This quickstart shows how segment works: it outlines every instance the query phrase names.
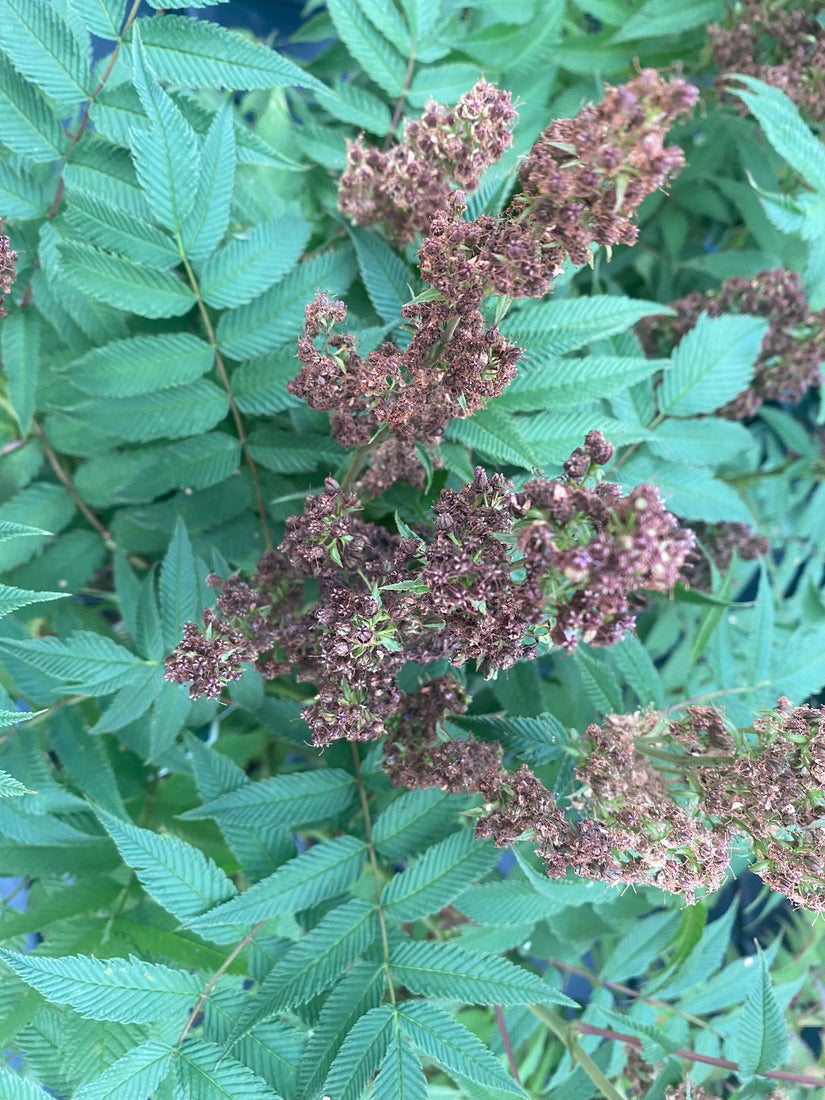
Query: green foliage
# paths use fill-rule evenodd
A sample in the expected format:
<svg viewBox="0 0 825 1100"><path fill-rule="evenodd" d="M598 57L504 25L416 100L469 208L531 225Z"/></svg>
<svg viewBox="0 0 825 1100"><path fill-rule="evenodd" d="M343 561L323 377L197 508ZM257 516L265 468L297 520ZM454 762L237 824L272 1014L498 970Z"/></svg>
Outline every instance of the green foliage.
<svg viewBox="0 0 825 1100"><path fill-rule="evenodd" d="M637 631L606 650L581 646L574 657L548 645L492 680L471 662L458 671L473 704L441 725L438 738L500 744L509 773L526 764L574 823L591 793L576 772L591 723L652 708L678 718L688 703L718 706L740 731L784 694L798 705L825 689L825 498L822 441L825 405L815 386L800 402L772 401L738 422L721 408L754 383L769 323L747 314L702 315L673 347L645 354L639 321L673 322L676 300L773 267L800 273L812 310L825 308L825 159L821 130L777 86L735 75L718 95L706 26L729 18L722 0L569 0L557 3L336 0L309 6L294 38L309 63L214 21L208 1L161 0L153 16L122 0L0 0L0 217L18 261L0 333L0 874L21 880L0 903L0 1037L10 1065L0 1071L2 1100L202 1100L449 1100L530 1097L666 1100L678 1085L743 1100L769 1096L774 1070L794 1100L822 1077L802 1029L822 1028L821 984L825 950L821 926L766 889L754 900L747 865L766 854L735 843L727 892L686 899L651 885L621 892L608 881L547 876L526 834L505 854L473 828L492 808L480 794L393 786L384 770L396 746L335 742L319 753L301 713L315 690L282 667L265 679L250 664L219 701L164 680L164 659L217 597L208 576L248 575L329 475L353 484L353 455L331 435L329 418L289 392L306 307L318 291L344 298L360 353L412 336L401 309L423 291L415 244L398 250L379 228L356 225L338 209L336 191L349 140L389 146L432 97L451 105L483 74L519 103L514 145L468 196L469 218L500 213L518 186L518 168L541 130L646 66L679 67L702 88L702 109L669 136L685 150L686 168L640 208L638 245L595 250L592 267L566 266L550 297L484 302L484 322L524 349L515 381L472 417L452 419L440 444L418 446L423 486L401 480L366 505L364 520L417 539L439 493L470 481L477 463L502 470L518 490L537 473L553 478L589 430L601 429L617 449L606 476L626 489L652 482L682 524L746 523L771 543L760 563L734 556L639 608ZM663 784L673 779L673 755L648 756ZM406 691L432 673L410 663L400 674ZM753 732L737 734L743 761L753 751ZM628 1060L628 1035L640 1049L645 1072ZM679 793L686 807L700 797L689 781Z"/></svg>

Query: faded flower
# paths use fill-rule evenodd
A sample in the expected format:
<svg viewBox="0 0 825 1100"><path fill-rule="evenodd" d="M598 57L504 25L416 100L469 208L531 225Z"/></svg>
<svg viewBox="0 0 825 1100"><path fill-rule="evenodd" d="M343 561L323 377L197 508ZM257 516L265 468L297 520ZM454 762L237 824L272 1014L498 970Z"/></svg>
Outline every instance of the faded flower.
<svg viewBox="0 0 825 1100"><path fill-rule="evenodd" d="M16 265L19 256L11 247L10 239L4 234L4 223L0 217L0 316L5 315L4 297L9 294L16 275Z"/></svg>

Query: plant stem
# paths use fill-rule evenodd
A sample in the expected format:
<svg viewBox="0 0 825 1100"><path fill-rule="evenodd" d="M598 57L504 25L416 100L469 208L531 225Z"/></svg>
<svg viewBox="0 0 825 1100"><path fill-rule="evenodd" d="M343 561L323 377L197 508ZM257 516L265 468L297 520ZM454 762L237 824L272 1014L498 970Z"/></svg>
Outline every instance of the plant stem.
<svg viewBox="0 0 825 1100"><path fill-rule="evenodd" d="M400 95L396 103L391 122L389 131L386 137L382 150L386 151L392 140L399 122L406 98L410 86L414 68L415 60L415 49L413 48L408 61L404 79Z"/></svg>
<svg viewBox="0 0 825 1100"><path fill-rule="evenodd" d="M233 949L209 981L190 1012L183 1028L175 1044L176 1049L182 1044L195 1021L199 1012L220 978L224 974L241 952L254 938L267 921L263 920L254 925L250 931Z"/></svg>
<svg viewBox="0 0 825 1100"><path fill-rule="evenodd" d="M519 1074L517 1062L507 1027L502 1008L499 1004L494 1004L493 1008L499 1031L501 1035L504 1048L506 1053L511 1074L516 1083L520 1086L522 1085Z"/></svg>
<svg viewBox="0 0 825 1100"><path fill-rule="evenodd" d="M70 477L61 464L58 456L49 443L43 428L36 422L32 420L32 427L40 442L44 453L55 474L73 499L78 509L103 539L108 549L116 549L111 534L102 522L98 519L85 502Z"/></svg>
<svg viewBox="0 0 825 1100"><path fill-rule="evenodd" d="M391 1004L396 1005L396 996L390 968L389 945L385 916L380 901L382 889L381 877L372 836L371 818L368 799L361 772L357 745L351 741L354 770L364 822L364 829L373 880L382 945L383 960Z"/></svg>

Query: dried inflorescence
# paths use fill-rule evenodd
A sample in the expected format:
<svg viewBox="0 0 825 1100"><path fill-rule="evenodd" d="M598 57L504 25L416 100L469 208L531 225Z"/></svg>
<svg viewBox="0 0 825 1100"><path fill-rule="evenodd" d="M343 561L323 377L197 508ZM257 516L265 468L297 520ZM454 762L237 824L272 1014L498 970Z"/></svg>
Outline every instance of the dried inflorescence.
<svg viewBox="0 0 825 1100"><path fill-rule="evenodd" d="M4 316L6 312L4 304L4 297L9 294L16 275L16 265L19 256L11 247L10 239L4 234L4 223L0 217L0 316Z"/></svg>
<svg viewBox="0 0 825 1100"><path fill-rule="evenodd" d="M671 304L677 315L646 318L637 325L637 332L648 355L652 357L667 355L694 326L703 311L714 317L729 313L764 317L769 323L769 328L763 340L751 385L718 410L719 415L732 419L744 419L752 416L764 401L797 403L810 387L822 381L820 367L825 358L825 310L811 312L799 273L773 268L750 277L732 277L725 280L716 291L694 293Z"/></svg>
<svg viewBox="0 0 825 1100"><path fill-rule="evenodd" d="M402 537L361 519L359 499L328 478L323 492L309 497L303 515L291 517L279 550L266 554L248 583L234 577L223 584L217 613L206 612L204 634L189 623L184 640L167 662L168 679L192 683L192 695L218 696L222 685L241 676L244 662L252 661L266 679L289 673L316 685L316 701L303 712L319 745L336 738L373 739L404 720L404 703L396 678L405 661L427 664L445 657L457 667L472 659L486 675L511 666L517 659L534 655L536 642L542 637L571 650L582 636L590 645L610 645L634 624L629 604L640 589L663 591L672 586L693 542L689 532L680 530L651 486L642 486L623 498L617 485L586 486L581 478L612 452L600 432L592 432L567 465L581 476L529 481L518 494L505 478L477 469L473 480L458 491L445 488L435 506L435 523L418 537ZM304 582L317 586L312 599Z"/></svg>
<svg viewBox="0 0 825 1100"><path fill-rule="evenodd" d="M758 535L745 523L723 522L712 524L698 522L693 524L697 545L688 564L690 584L692 588L710 591L712 587L710 560L714 563L720 574L726 574L735 553L740 560L752 561L770 554L770 543L766 537Z"/></svg>
<svg viewBox="0 0 825 1100"><path fill-rule="evenodd" d="M421 247L419 262L423 278L459 310L475 308L484 296L495 293L512 297L541 297L549 290L568 256L577 265L591 260L591 245L634 244L639 232L632 219L642 200L682 168L685 156L677 146L664 147L664 138L677 117L690 111L698 96L697 89L679 78L665 83L654 69L648 69L623 86L608 87L602 103L588 105L572 119L554 121L539 138L518 172L522 190L500 217L483 216L470 223L463 220L463 197L458 193L434 218L430 234Z"/></svg>
<svg viewBox="0 0 825 1100"><path fill-rule="evenodd" d="M445 206L454 186L466 191L476 189L482 172L501 158L512 142L511 129L517 117L509 92L499 90L485 80L481 80L449 110L430 100L421 119L406 122L402 141L385 152L365 146L362 141L348 142L346 169L340 180L338 200L341 210L365 226L380 225L390 240L399 245L412 241L417 234L426 230L433 215Z"/></svg>
<svg viewBox="0 0 825 1100"><path fill-rule="evenodd" d="M319 293L306 309L306 329L298 344L301 373L287 384L289 392L306 400L311 407L331 412L331 433L345 446L364 445L380 430L397 443L394 447L373 453L367 488L375 494L402 476L413 483L420 480L422 468L415 454L415 443L438 444L450 419L470 416L500 394L513 378L522 350L504 339L495 327L488 327L478 309L455 318L443 301L414 302L402 308L402 314L411 324L412 340L403 352L395 343L386 343L363 358L357 352L353 335L337 330L346 318L346 306Z"/></svg>
<svg viewBox="0 0 825 1100"><path fill-rule="evenodd" d="M722 96L731 90L725 79L731 73L752 76L784 91L814 123L825 120L825 31L816 17L819 6L802 0L796 0L793 10L762 0L742 0L735 7L727 26L712 25L707 28L715 63L719 71L717 87ZM747 114L747 108L737 100L740 111Z"/></svg>

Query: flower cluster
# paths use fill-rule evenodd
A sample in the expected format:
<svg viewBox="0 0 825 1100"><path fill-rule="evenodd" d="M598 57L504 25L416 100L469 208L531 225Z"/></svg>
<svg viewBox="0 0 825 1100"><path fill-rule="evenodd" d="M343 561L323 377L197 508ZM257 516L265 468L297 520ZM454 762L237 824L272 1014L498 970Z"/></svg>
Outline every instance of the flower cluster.
<svg viewBox="0 0 825 1100"><path fill-rule="evenodd" d="M395 343L387 343L363 357L357 353L353 336L336 330L347 318L346 306L319 293L306 309L306 328L298 343L299 375L288 383L289 392L306 400L311 407L331 412L331 432L345 447L367 444L380 429L393 446L373 454L370 488L374 491L393 483L401 473L415 483L420 466L415 458L415 441L437 445L449 420L472 415L490 399L500 395L513 378L522 350L506 341L495 327L487 327L479 310L455 318L443 301L412 302L401 311L413 327L412 340L403 353Z"/></svg>
<svg viewBox="0 0 825 1100"><path fill-rule="evenodd" d="M677 315L670 317L650 317L638 323L637 332L649 357L667 355L686 333L692 329L703 311L712 317L727 313L761 316L769 322L769 328L763 340L751 385L717 411L728 419L744 419L752 416L764 401L798 402L810 387L821 381L820 367L825 357L825 310L811 311L798 273L781 269L762 271L750 278L734 277L726 279L715 291L694 293L671 304Z"/></svg>
<svg viewBox="0 0 825 1100"><path fill-rule="evenodd" d="M689 563L690 571L688 575L692 588L710 591L712 587L710 561L714 563L721 574L726 574L735 553L740 560L752 561L770 554L770 544L767 538L756 534L747 524L735 522L723 522L712 524L697 522L692 525L698 543Z"/></svg>
<svg viewBox="0 0 825 1100"><path fill-rule="evenodd" d="M167 678L192 684L192 694L216 697L224 683L241 676L243 663L251 660L267 679L289 673L316 685L316 701L304 711L317 745L336 738L373 739L403 720L405 704L397 684L398 672L407 660L425 664L445 658L458 667L471 659L485 675L510 667L518 658L534 656L539 639L572 650L581 638L593 645L611 645L634 625L631 602L641 590L665 591L672 586L692 546L692 533L679 529L652 486L640 486L624 498L616 484L585 485L583 478L612 454L600 432L592 432L566 465L572 473L554 481L538 478L526 483L519 494L502 475L488 476L480 467L461 490L444 489L434 507L435 523L403 537L360 519L358 498L329 478L322 493L309 496L303 515L290 517L279 551L266 553L248 583L233 577L223 585L217 613L206 612L204 633L189 623L183 641L167 662Z"/></svg>
<svg viewBox="0 0 825 1100"><path fill-rule="evenodd" d="M742 0L728 26L712 25L707 28L715 62L720 74L717 82L721 95L730 90L724 79L730 73L749 75L778 88L791 98L810 119L816 122L825 121L825 33L816 16L819 6L800 0L796 0L793 10L762 0ZM740 101L739 106L744 114L747 110Z"/></svg>
<svg viewBox="0 0 825 1100"><path fill-rule="evenodd" d="M11 247L10 239L4 234L4 223L0 217L0 316L4 316L6 312L4 304L4 297L9 294L16 275L16 265L19 256Z"/></svg>
<svg viewBox="0 0 825 1100"><path fill-rule="evenodd" d="M453 186L473 191L486 168L500 159L512 143L511 128L517 117L509 92L499 90L482 79L451 110L429 101L420 120L409 121L405 124L403 140L385 152L365 146L360 139L347 145L346 167L339 184L338 202L341 210L365 226L380 225L390 240L399 245L406 244L427 228L433 215L445 206Z"/></svg>
<svg viewBox="0 0 825 1100"><path fill-rule="evenodd" d="M470 223L462 220L463 198L459 193L433 220L430 236L423 243L419 257L422 276L457 309L474 308L484 296L494 293L511 297L542 297L562 269L566 256L576 265L590 261L592 243L608 246L634 243L639 232L631 219L642 200L683 167L684 157L680 148L663 144L667 132L677 117L690 111L697 99L697 89L683 80L662 81L655 69L647 69L627 84L609 88L599 105L589 104L572 119L556 120L542 133L518 172L521 191L499 218L483 216Z"/></svg>

